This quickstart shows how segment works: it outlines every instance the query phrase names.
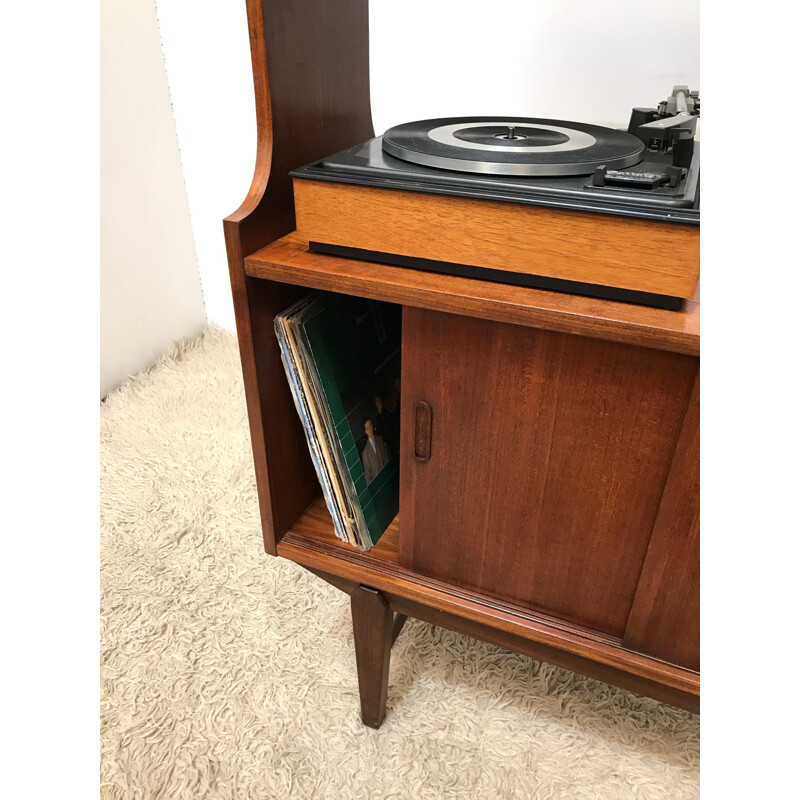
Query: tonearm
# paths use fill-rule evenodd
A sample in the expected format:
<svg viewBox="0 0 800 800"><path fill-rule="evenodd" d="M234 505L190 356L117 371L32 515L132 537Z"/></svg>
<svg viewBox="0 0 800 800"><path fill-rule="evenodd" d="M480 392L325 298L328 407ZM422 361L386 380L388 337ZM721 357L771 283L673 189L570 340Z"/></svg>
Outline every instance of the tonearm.
<svg viewBox="0 0 800 800"><path fill-rule="evenodd" d="M662 151L672 151L674 166L689 167L694 147L694 138L700 110L699 91L690 91L687 85L673 87L671 95L656 108L633 108L628 131L642 140L648 149Z"/></svg>

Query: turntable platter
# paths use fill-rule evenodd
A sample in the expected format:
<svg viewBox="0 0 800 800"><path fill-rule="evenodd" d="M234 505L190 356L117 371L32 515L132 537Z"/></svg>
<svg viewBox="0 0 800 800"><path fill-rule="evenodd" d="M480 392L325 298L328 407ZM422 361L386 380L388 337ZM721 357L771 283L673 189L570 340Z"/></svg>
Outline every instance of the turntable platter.
<svg viewBox="0 0 800 800"><path fill-rule="evenodd" d="M468 117L417 121L396 126L387 131L382 138L382 147L386 153L406 161L441 169L475 173L517 176L566 176L591 174L600 166L616 169L632 166L642 160L644 145L637 137L625 132L589 124L546 119L491 117Z"/></svg>

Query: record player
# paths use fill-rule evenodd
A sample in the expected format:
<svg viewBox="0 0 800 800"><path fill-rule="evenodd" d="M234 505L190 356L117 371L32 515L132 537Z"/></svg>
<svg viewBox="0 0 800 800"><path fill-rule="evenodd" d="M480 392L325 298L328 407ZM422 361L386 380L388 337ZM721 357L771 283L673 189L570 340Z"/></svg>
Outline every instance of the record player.
<svg viewBox="0 0 800 800"><path fill-rule="evenodd" d="M695 140L700 95L680 85L657 108L634 108L627 132L579 122L533 118L485 117L425 120L398 125L382 135L292 171L297 230L315 252L679 310L685 298L693 297L699 275L699 145Z"/></svg>

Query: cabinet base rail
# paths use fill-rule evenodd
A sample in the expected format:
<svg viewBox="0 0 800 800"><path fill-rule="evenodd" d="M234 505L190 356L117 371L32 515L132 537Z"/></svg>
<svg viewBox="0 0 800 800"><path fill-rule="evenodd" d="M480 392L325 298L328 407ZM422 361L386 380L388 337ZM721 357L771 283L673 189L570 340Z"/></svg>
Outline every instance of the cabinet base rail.
<svg viewBox="0 0 800 800"><path fill-rule="evenodd" d="M350 595L352 619L362 718L364 725L378 729L385 718L391 650L408 617L418 619L590 677L699 714L700 703L699 695L662 684L548 645L531 641L507 632L383 591L318 570L306 569Z"/></svg>

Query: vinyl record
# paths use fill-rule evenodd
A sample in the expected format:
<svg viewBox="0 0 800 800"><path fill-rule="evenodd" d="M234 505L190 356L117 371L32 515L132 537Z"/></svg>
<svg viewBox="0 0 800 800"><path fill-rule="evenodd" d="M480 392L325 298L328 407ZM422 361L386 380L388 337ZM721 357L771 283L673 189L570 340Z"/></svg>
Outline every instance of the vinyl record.
<svg viewBox="0 0 800 800"><path fill-rule="evenodd" d="M591 174L599 165L614 169L629 167L641 161L645 146L638 138L625 132L583 123L531 118L468 117L426 120L402 124L389 129L382 138L382 147L386 153L406 161L441 169L486 174L528 176L562 176Z"/></svg>

